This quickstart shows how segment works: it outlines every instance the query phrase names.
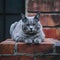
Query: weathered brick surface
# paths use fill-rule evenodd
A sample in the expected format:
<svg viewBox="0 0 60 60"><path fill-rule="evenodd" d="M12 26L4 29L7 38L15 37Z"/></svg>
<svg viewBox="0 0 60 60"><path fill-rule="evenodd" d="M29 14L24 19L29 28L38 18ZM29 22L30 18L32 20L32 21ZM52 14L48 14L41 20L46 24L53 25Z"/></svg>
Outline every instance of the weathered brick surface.
<svg viewBox="0 0 60 60"><path fill-rule="evenodd" d="M48 38L54 38L60 40L60 28L44 28L43 30L45 34L45 37Z"/></svg>
<svg viewBox="0 0 60 60"><path fill-rule="evenodd" d="M56 38L60 40L60 28L56 28Z"/></svg>
<svg viewBox="0 0 60 60"><path fill-rule="evenodd" d="M0 60L18 60L20 58L17 56L0 56Z"/></svg>
<svg viewBox="0 0 60 60"><path fill-rule="evenodd" d="M29 0L28 5L28 11L35 11L48 12L54 11L59 12L60 10L59 8L60 4L59 6L60 2L59 4L60 1L58 0L52 0L54 1L47 0L49 1L45 0L41 1L43 0ZM52 4L53 4L53 5L52 6Z"/></svg>
<svg viewBox="0 0 60 60"><path fill-rule="evenodd" d="M28 13L27 16L35 16L37 14L35 13Z"/></svg>
<svg viewBox="0 0 60 60"><path fill-rule="evenodd" d="M46 38L56 38L56 28L45 28L44 31Z"/></svg>
<svg viewBox="0 0 60 60"><path fill-rule="evenodd" d="M50 56L39 56L35 59L38 60L52 60L53 56L52 55Z"/></svg>
<svg viewBox="0 0 60 60"><path fill-rule="evenodd" d="M17 51L19 52L17 53L33 53L31 54L36 53L42 53L40 52L45 53L46 53L50 51L51 50L53 50L53 45L54 43L48 39L46 40L44 41L46 42L42 42L42 43L38 45L34 45L34 44L29 45L22 43L21 45L20 41L17 45L19 45L16 47L18 47Z"/></svg>
<svg viewBox="0 0 60 60"><path fill-rule="evenodd" d="M19 42L15 44L15 42L13 40L9 39L7 39L7 40L0 43L0 54L13 54L15 49L18 50L15 52L22 53L34 53L45 52L43 53L50 51L52 48L53 50L53 45L54 43L49 39L45 39L45 41L38 45L34 45L34 44L29 45L22 43ZM17 46L16 48L14 47Z"/></svg>
<svg viewBox="0 0 60 60"><path fill-rule="evenodd" d="M55 55L57 56L53 55L49 55L51 56L48 55L46 56L38 56L36 60L60 60L60 55Z"/></svg>
<svg viewBox="0 0 60 60"><path fill-rule="evenodd" d="M25 56L20 56L16 55L18 56L0 56L0 60L34 60L34 58L33 57Z"/></svg>
<svg viewBox="0 0 60 60"><path fill-rule="evenodd" d="M7 39L7 40L0 43L0 54L13 54L14 50L14 48L15 42L13 41L9 41L12 39Z"/></svg>
<svg viewBox="0 0 60 60"><path fill-rule="evenodd" d="M56 25L54 21L51 16L53 15L48 16L50 15L48 15L47 20L47 26L55 26Z"/></svg>
<svg viewBox="0 0 60 60"><path fill-rule="evenodd" d="M40 21L42 25L43 26L47 26L47 24L48 16L41 14L40 17Z"/></svg>
<svg viewBox="0 0 60 60"><path fill-rule="evenodd" d="M23 44L18 43L18 48L17 46L18 50L17 48L19 54L20 53L32 53L33 51L33 47L32 46L34 45L28 45L23 43Z"/></svg>
<svg viewBox="0 0 60 60"><path fill-rule="evenodd" d="M41 43L41 44L38 45L34 45L35 44L28 45L24 43L18 42L17 43L12 40L12 39L7 39L7 40L0 43L0 60L35 60L36 59L36 60L52 60L52 59L55 59L55 57L53 57L52 55L47 55L46 57L45 55L38 55L44 53L44 54L47 53L48 54L48 53L53 53L54 43L56 47L56 51L57 53L60 53L60 49L59 49L60 47L59 46L60 46L60 44L59 41L51 38L45 38L44 42ZM59 48L57 48L58 46ZM14 52L14 50L16 51ZM26 53L25 55L24 53ZM59 59L59 57L57 59ZM16 46L16 48L15 47ZM59 43L59 44L58 43ZM16 50L15 49L16 49ZM9 55L8 55L9 54ZM35 57L34 57L35 56Z"/></svg>
<svg viewBox="0 0 60 60"><path fill-rule="evenodd" d="M20 58L20 60L34 60L34 57L26 56L19 56Z"/></svg>
<svg viewBox="0 0 60 60"><path fill-rule="evenodd" d="M54 56L56 55L53 56L53 55L48 56L50 55L46 56L37 56L36 58L27 56L0 56L0 60L35 60L33 59L40 60L60 60L60 56L58 55Z"/></svg>

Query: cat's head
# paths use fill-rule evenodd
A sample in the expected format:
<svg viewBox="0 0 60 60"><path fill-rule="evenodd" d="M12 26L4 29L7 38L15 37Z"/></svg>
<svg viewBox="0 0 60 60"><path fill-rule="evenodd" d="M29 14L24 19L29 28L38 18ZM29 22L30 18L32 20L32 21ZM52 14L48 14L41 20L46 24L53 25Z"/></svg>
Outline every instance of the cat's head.
<svg viewBox="0 0 60 60"><path fill-rule="evenodd" d="M40 14L40 13L35 14L37 15L30 17L26 17L23 13L22 16L22 23L23 21L22 29L24 32L24 33L32 35L37 33L39 29L39 23L38 25Z"/></svg>

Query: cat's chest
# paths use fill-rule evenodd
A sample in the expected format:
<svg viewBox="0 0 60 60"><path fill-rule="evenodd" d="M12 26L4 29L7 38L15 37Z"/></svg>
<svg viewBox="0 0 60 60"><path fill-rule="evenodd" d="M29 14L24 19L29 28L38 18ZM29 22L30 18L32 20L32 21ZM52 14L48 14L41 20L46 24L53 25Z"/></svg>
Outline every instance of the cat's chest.
<svg viewBox="0 0 60 60"><path fill-rule="evenodd" d="M38 34L34 35L25 35L25 38L30 39L34 39L38 37L40 35Z"/></svg>

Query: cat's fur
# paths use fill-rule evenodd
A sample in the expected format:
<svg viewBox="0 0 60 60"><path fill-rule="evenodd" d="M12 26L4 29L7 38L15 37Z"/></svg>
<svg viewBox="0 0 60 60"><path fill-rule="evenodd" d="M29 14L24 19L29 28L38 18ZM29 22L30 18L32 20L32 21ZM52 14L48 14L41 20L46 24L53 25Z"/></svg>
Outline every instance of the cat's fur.
<svg viewBox="0 0 60 60"><path fill-rule="evenodd" d="M40 14L38 13L37 12L36 16L29 17L25 17L24 13L23 15L22 13L22 19L17 22L15 22L11 25L10 30L10 32L11 38L17 42L20 41L20 42L31 43L42 43L40 42L44 41L45 36L42 29L42 26L39 20Z"/></svg>

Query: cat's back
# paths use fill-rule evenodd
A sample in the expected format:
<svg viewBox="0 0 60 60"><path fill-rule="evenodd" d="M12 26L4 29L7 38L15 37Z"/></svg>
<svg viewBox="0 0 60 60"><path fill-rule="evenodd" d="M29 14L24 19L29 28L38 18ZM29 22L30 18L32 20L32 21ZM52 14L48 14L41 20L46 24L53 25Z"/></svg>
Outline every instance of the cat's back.
<svg viewBox="0 0 60 60"><path fill-rule="evenodd" d="M22 20L19 20L16 25L15 29L14 29L13 33L21 33L22 31L22 24L23 24Z"/></svg>

